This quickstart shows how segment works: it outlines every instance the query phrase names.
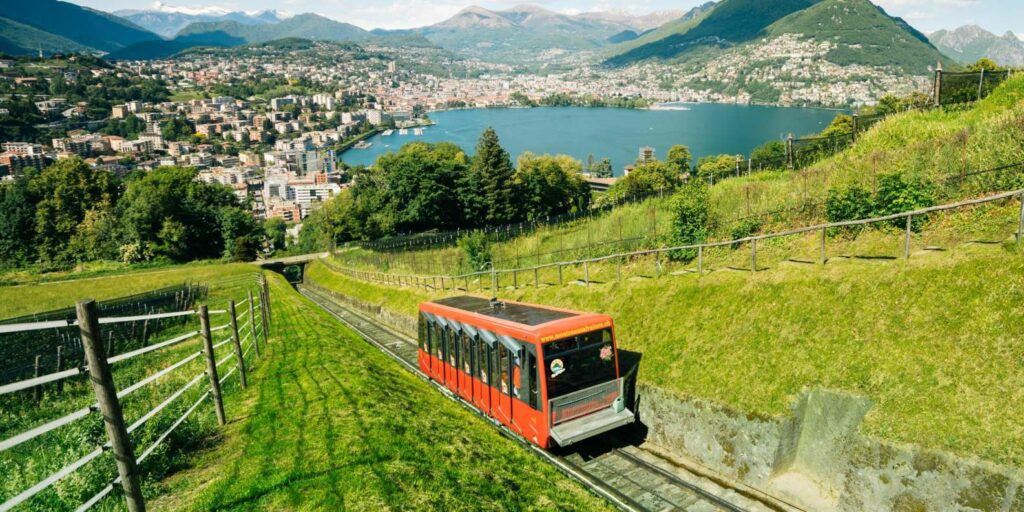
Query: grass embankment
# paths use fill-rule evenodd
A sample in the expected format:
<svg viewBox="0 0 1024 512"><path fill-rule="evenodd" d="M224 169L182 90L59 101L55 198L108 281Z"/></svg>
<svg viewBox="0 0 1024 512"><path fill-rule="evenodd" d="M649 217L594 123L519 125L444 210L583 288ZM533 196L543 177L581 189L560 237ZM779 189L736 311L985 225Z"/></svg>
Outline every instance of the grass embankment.
<svg viewBox="0 0 1024 512"><path fill-rule="evenodd" d="M271 280L274 314L273 337L264 357L266 366L253 376L245 401L227 409L231 420L218 445L192 459L192 468L172 477L166 485L172 493L155 503L153 509L190 510L481 510L606 509L605 504L454 403L373 348L312 303L293 292L281 278Z"/></svg>
<svg viewBox="0 0 1024 512"><path fill-rule="evenodd" d="M653 260L639 260L622 266L622 281L616 281L614 264L591 265L592 286L552 286L558 275L541 273L541 288L532 288L533 274L519 276L527 288L507 289L511 279L503 279L500 297L611 314L615 317L621 348L642 353L639 379L686 396L712 400L746 413L770 416L787 414L793 398L807 386L823 386L867 395L875 404L865 419L862 431L886 440L904 442L1019 466L1024 464L1024 409L1011 406L1024 400L1024 373L1020 368L1024 350L1017 325L1024 310L1024 263L1020 249L1009 243L1000 245L967 245L950 252L919 252L908 262L881 259L833 258L826 266L784 262L756 274L722 269L699 278L692 272L653 278ZM317 283L412 317L417 302L441 295L410 288L398 289L354 281L315 263L305 275ZM900 235L871 234L872 243L898 251ZM582 278L582 269L566 270L565 280ZM814 247L813 239L793 242Z"/></svg>
<svg viewBox="0 0 1024 512"><path fill-rule="evenodd" d="M46 284L0 288L0 310L6 316L70 306L81 297L113 298L193 280L210 287L205 301L214 309L223 309L227 300L244 300L247 288L255 291L256 268L250 265L206 265ZM0 453L0 502L5 501L105 443L107 439L100 414L94 414ZM0 439L5 439L63 416L96 402L87 374L65 379L62 391L54 384L45 386L41 400L37 403L32 399L32 389L0 397ZM142 465L145 495L151 496L159 492L158 480L178 465L181 453L210 442L217 434L211 403L207 401L193 418L181 426ZM77 507L109 483L118 474L109 452L37 495L23 506L26 510L70 510ZM205 370L203 358L197 358L121 400L126 421L131 424ZM197 337L172 346L115 364L112 368L116 387L121 390L201 350L201 340ZM170 426L202 393L207 384L202 381L131 435L137 456ZM186 325L176 325L150 333L150 344L198 329L198 317L188 317ZM225 402L230 409L237 400L238 376L231 376L224 385ZM124 506L119 497L108 497L98 504L99 510L119 510ZM211 315L211 324L217 326L227 322L226 315ZM142 342L135 340L117 352L139 348ZM214 332L214 341L219 342L228 336L227 331ZM233 359L221 366L222 376L234 365ZM217 349L218 360L228 353L228 345ZM244 337L248 330L243 319L239 322ZM40 336L52 336L48 331L40 331ZM259 366L249 354L250 363Z"/></svg>
<svg viewBox="0 0 1024 512"><path fill-rule="evenodd" d="M257 268L250 264L222 264L205 262L194 264L154 269L142 269L131 271L106 271L84 274L68 274L65 279L57 280L50 278L23 276L21 280L27 284L0 287L0 296L6 299L0 301L0 319L14 317L34 312L45 311L73 306L77 300L88 297L100 301L139 293L163 287L182 284L187 281L202 283L255 272Z"/></svg>
<svg viewBox="0 0 1024 512"><path fill-rule="evenodd" d="M1024 188L1024 174L1019 169L969 176L960 181L960 174L1024 161L1024 76L1011 79L983 101L969 107L913 112L892 116L859 136L857 143L837 155L800 171L765 172L717 181L709 191L711 239L726 240L742 237L751 229L744 217L756 217L755 232L766 233L825 221L823 203L829 190L857 184L875 191L879 175L898 173L922 179L935 186L938 203L947 203L992 192ZM614 253L623 248L670 246L671 219L667 199L656 198L639 204L620 207L611 213L539 231L536 235L495 244L492 252L501 269ZM469 270L457 247L392 255L382 262L375 254L360 250L345 251L342 261L351 266L378 266L398 272L433 274L461 273Z"/></svg>

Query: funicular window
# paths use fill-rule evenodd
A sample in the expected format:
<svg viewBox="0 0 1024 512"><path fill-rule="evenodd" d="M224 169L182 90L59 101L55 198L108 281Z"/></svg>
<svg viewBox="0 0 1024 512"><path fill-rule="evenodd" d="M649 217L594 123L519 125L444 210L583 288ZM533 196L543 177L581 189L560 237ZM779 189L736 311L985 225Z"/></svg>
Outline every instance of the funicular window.
<svg viewBox="0 0 1024 512"><path fill-rule="evenodd" d="M539 409L539 395L538 384L537 359L534 353L528 350L526 353L526 366L527 370L526 374L528 381L528 404L535 409Z"/></svg>
<svg viewBox="0 0 1024 512"><path fill-rule="evenodd" d="M551 399L581 390L616 378L615 353L610 329L603 329L554 341L544 345L544 365L547 382L547 399Z"/></svg>
<svg viewBox="0 0 1024 512"><path fill-rule="evenodd" d="M434 324L434 329L435 337L437 341L435 348L436 352L436 356L442 363L445 359L446 355L446 346L444 328Z"/></svg>
<svg viewBox="0 0 1024 512"><path fill-rule="evenodd" d="M498 347L498 364L496 373L500 376L499 387L500 390L503 394L510 395L511 390L509 382L509 352L504 346L499 344Z"/></svg>
<svg viewBox="0 0 1024 512"><path fill-rule="evenodd" d="M490 364L488 346L482 339L477 339L477 364L478 368L477 371L480 379L484 384L488 384L490 382L488 377Z"/></svg>
<svg viewBox="0 0 1024 512"><path fill-rule="evenodd" d="M470 346L470 337L467 332L463 332L460 338L461 344L460 352L462 359L460 363L462 369L465 374L472 376L472 367L471 369L472 360Z"/></svg>
<svg viewBox="0 0 1024 512"><path fill-rule="evenodd" d="M459 359L458 348L457 333L449 329L446 329L448 336L447 335L448 343L448 355L449 363L453 368L458 369L458 357Z"/></svg>

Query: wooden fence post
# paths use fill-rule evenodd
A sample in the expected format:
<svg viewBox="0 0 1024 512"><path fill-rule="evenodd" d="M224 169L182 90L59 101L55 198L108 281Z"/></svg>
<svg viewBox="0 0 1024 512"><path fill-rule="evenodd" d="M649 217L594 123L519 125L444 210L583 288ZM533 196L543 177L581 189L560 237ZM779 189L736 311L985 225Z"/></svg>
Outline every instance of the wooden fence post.
<svg viewBox="0 0 1024 512"><path fill-rule="evenodd" d="M912 215L908 215L906 219L906 226L905 249L905 260L910 258L912 223Z"/></svg>
<svg viewBox="0 0 1024 512"><path fill-rule="evenodd" d="M253 298L251 290L247 290L249 313L249 321L250 333L254 346L255 351L257 358L261 357L258 339L256 332L256 325L254 309Z"/></svg>
<svg viewBox="0 0 1024 512"><path fill-rule="evenodd" d="M702 276L703 272L703 244L698 247L698 276Z"/></svg>
<svg viewBox="0 0 1024 512"><path fill-rule="evenodd" d="M588 261L584 260L585 279L586 287L590 288L589 287L590 282L589 275L589 268Z"/></svg>
<svg viewBox="0 0 1024 512"><path fill-rule="evenodd" d="M243 389L247 388L247 374L245 362L243 355L238 329L236 310L236 306L234 300L228 300L229 312L232 335L233 347L237 362L240 378L240 384Z"/></svg>
<svg viewBox="0 0 1024 512"><path fill-rule="evenodd" d="M269 318L270 314L269 297L269 292L265 289L262 293L260 313L264 340L265 344L269 342Z"/></svg>
<svg viewBox="0 0 1024 512"><path fill-rule="evenodd" d="M757 240L755 239L751 241L751 254L752 268L752 272L757 272Z"/></svg>
<svg viewBox="0 0 1024 512"><path fill-rule="evenodd" d="M123 413L106 356L103 352L103 347L96 302L90 298L76 303L76 311L83 348L93 388L111 445L129 512L144 512L146 508L141 489L138 469L135 456L125 424Z"/></svg>
<svg viewBox="0 0 1024 512"><path fill-rule="evenodd" d="M561 263L557 263L558 277L558 283L560 286L563 285L563 269Z"/></svg>
<svg viewBox="0 0 1024 512"><path fill-rule="evenodd" d="M272 322L272 311L270 305L269 299L270 299L268 282L265 277L261 276L263 292L266 299L268 299L264 303L266 313L265 322L268 324Z"/></svg>
<svg viewBox="0 0 1024 512"><path fill-rule="evenodd" d="M823 227L821 231L820 244L820 261L822 265L825 265L827 260L826 251L826 241L827 229Z"/></svg>
<svg viewBox="0 0 1024 512"><path fill-rule="evenodd" d="M208 308L206 305L201 305L199 311L204 354L207 365L207 374L210 380L211 394L213 398L218 424L222 426L226 424L226 418L224 410L220 385L211 335Z"/></svg>
<svg viewBox="0 0 1024 512"><path fill-rule="evenodd" d="M1024 193L1022 193L1020 197L1021 204L1020 209L1018 223L1018 227L1016 239L1018 245L1022 244L1022 239L1024 239Z"/></svg>
<svg viewBox="0 0 1024 512"><path fill-rule="evenodd" d="M42 359L41 355L37 354L34 361L34 378L37 378L41 376L41 363ZM33 387L33 399L37 404L41 401L43 389L41 384Z"/></svg>
<svg viewBox="0 0 1024 512"><path fill-rule="evenodd" d="M56 362L56 371L59 372L64 370L64 360L63 345L58 345L57 349ZM58 393L63 392L64 384L64 379L57 380L56 387Z"/></svg>

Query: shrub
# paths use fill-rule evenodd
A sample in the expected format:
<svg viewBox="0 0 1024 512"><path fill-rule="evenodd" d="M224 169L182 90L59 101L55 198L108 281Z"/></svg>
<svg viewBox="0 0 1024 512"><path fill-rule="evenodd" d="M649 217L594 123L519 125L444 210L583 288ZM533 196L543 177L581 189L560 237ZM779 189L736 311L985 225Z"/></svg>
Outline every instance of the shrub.
<svg viewBox="0 0 1024 512"><path fill-rule="evenodd" d="M735 223L730 231L730 239L735 240L752 236L761 230L761 221L755 218L741 219ZM736 249L741 245L737 243L732 245L732 249Z"/></svg>
<svg viewBox="0 0 1024 512"><path fill-rule="evenodd" d="M833 189L829 190L825 204L826 214L828 222L838 222L863 219L871 217L875 209L874 202L871 192L857 185L853 185L848 188L841 190Z"/></svg>
<svg viewBox="0 0 1024 512"><path fill-rule="evenodd" d="M467 261L473 271L478 271L487 263L492 261L492 256L490 250L490 242L485 233L480 230L475 230L459 238L457 243L458 247L465 253Z"/></svg>
<svg viewBox="0 0 1024 512"><path fill-rule="evenodd" d="M702 182L693 180L681 188L671 199L670 208L672 219L672 244L678 246L699 244L705 242L708 234L709 200L708 186ZM670 257L675 260L689 261L696 257L697 249L684 249L671 252Z"/></svg>
<svg viewBox="0 0 1024 512"><path fill-rule="evenodd" d="M878 188L875 199L875 216L884 216L934 206L936 202L935 188L931 183L919 178L912 178L899 173L880 176ZM927 219L923 216L917 216L912 219L911 229L916 232L922 228ZM905 220L899 219L891 222L897 227L905 227Z"/></svg>

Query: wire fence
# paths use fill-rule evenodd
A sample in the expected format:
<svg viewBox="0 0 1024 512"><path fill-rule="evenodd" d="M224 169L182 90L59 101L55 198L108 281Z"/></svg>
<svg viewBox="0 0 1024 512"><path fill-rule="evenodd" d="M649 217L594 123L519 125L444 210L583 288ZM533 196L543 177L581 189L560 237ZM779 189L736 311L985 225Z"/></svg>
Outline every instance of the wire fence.
<svg viewBox="0 0 1024 512"><path fill-rule="evenodd" d="M77 328L84 359L81 364L28 378L0 385L0 397L25 392L38 393L42 388L62 385L67 379L88 374L96 402L50 420L0 440L0 454L86 418L101 416L107 432L107 441L0 503L0 512L5 512L26 503L64 479L103 457L106 452L112 452L118 475L109 478L104 486L76 510L88 510L120 487L130 511L144 510L139 467L149 457L211 396L220 426L225 424L221 385L237 372L242 388L247 386L247 355L253 351L260 358L260 339L267 344L271 317L269 291L266 281L261 275L257 281L251 278L223 283L248 288L246 297L229 300L225 310L210 310L206 304L192 309L192 302L203 287L188 285L187 309L164 313L147 313L129 316L102 316L103 306L92 300L78 301L73 319L39 319L61 316L54 312L24 317L3 324L6 333L36 333L50 329L55 320ZM104 332L124 325L168 318L200 320L198 328L166 339L115 354L106 350ZM151 353L182 347L196 338L201 339L202 349L189 352L184 357L133 383L119 389L114 385L113 370L123 363ZM206 360L206 369L191 376L187 382L131 423L126 422L123 404L125 399L144 389L150 389L149 394L155 393L154 384L187 370L189 364L201 358ZM145 447L134 434L171 408L182 409L182 398L192 390L200 394L178 417ZM115 306L129 304L141 297L134 297L109 301L106 309L124 311L132 308ZM166 289L145 296L162 297ZM218 325L211 325L211 319L221 320ZM217 349L226 354L219 360ZM24 452L30 460L33 452ZM27 318L37 319L32 322L23 322ZM31 460L20 461L31 465Z"/></svg>
<svg viewBox="0 0 1024 512"><path fill-rule="evenodd" d="M820 231L820 263L827 262L827 234L840 229L878 224L905 224L904 257L909 260L914 221L925 218L934 213L960 209L995 202L1017 199L1020 203L1019 213L1016 217L1016 229L1013 235L1019 246L1024 238L1024 188L980 198L889 215L865 219L819 224L776 232L710 242L619 252L607 255L511 268L498 268L494 266L488 271L443 275L423 275L388 273L341 267L327 260L320 260L330 270L355 279L385 285L418 287L427 290L457 290L470 291L472 283L477 283L479 290L489 289L492 293L501 288L502 277L511 278L513 288L532 282L534 286L540 286L539 272L543 270L557 270L559 286L565 284L563 270L570 268L583 267L583 278L578 280L589 287L591 282L589 265L597 263L613 261L616 265L616 277L621 278L620 268L624 261L646 256L654 256L655 277L661 273L663 259L679 259L681 254L695 254L697 262L696 272L701 275L705 272L704 255L710 249L729 247L734 249L746 244L751 249L751 272L758 272L757 242ZM490 285L486 286L486 277L490 277Z"/></svg>
<svg viewBox="0 0 1024 512"><path fill-rule="evenodd" d="M968 103L982 100L990 94L998 86L1013 76L1013 70L997 71L961 72L946 72L939 70L935 73L934 88L934 100L936 105L948 105Z"/></svg>
<svg viewBox="0 0 1024 512"><path fill-rule="evenodd" d="M79 365L84 355L74 320L76 313L72 307L0 320L0 384L20 379L53 367L58 371L66 367ZM206 297L208 288L194 283L184 283L179 286L169 287L97 303L100 314L106 317L135 315L134 319L113 324L104 330L107 353L112 355L148 343L150 337L182 325L187 319L180 315L164 314L190 309L197 301ZM28 331L18 326L33 324L38 327Z"/></svg>

